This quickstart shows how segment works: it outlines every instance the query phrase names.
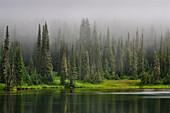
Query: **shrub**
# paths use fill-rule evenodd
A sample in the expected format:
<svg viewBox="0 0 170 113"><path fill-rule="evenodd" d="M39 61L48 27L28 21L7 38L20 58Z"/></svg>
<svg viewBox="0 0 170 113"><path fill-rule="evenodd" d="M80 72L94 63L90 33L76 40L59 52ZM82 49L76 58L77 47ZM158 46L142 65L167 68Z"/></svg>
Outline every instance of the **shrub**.
<svg viewBox="0 0 170 113"><path fill-rule="evenodd" d="M163 83L164 84L170 84L170 74L166 74L168 75L164 78Z"/></svg>
<svg viewBox="0 0 170 113"><path fill-rule="evenodd" d="M141 83L144 84L150 84L150 77L148 73L144 72L141 74Z"/></svg>

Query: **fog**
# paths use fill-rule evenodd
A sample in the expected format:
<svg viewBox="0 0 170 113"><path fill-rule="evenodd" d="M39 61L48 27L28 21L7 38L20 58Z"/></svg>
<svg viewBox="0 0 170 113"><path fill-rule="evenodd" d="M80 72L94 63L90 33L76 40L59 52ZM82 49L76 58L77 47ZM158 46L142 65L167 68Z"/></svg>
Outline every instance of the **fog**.
<svg viewBox="0 0 170 113"><path fill-rule="evenodd" d="M75 39L79 37L79 29L81 22L82 18L89 18L92 29L95 20L97 27L98 33L102 33L103 38L106 33L107 27L110 27L111 36L117 38L121 37L126 38L129 31L131 39L135 37L136 29L138 28L140 36L143 32L145 39L150 38L151 34L153 30L157 38L161 38L161 35L165 36L167 31L169 30L170 24L170 0L0 0L0 37L4 37L5 26L9 25L10 34L10 38L15 37L22 42L27 42L23 45L28 48L27 51L32 51L32 46L36 38L37 38L38 24L44 24L44 21L48 23L50 39L52 43L57 36L58 30L60 28L62 32L63 37L69 40Z"/></svg>
<svg viewBox="0 0 170 113"><path fill-rule="evenodd" d="M170 7L169 8L170 2L167 0L23 0L0 0L0 15L1 19L6 19L10 21L14 19L19 21L22 19L26 20L39 19L60 19L69 20L67 19L75 20L79 20L83 17L87 17L90 19L113 20L112 19L128 22L127 21L133 22L132 21L143 23L144 22L158 22L164 23L170 19L170 17L169 13Z"/></svg>
<svg viewBox="0 0 170 113"><path fill-rule="evenodd" d="M45 21L52 24L64 23L65 21L69 25L75 25L79 26L82 18L88 18L92 24L95 20L100 26L105 27L110 26L113 30L118 28L122 31L130 31L130 29L136 29L137 27L142 28L149 28L154 25L155 29L160 28L161 32L169 28L170 24L169 22L170 18L170 14L169 9L170 1L166 0L0 0L0 25L2 26L9 25L18 27L22 27L24 26L28 27L32 25L32 28L36 29L37 24L41 23Z"/></svg>

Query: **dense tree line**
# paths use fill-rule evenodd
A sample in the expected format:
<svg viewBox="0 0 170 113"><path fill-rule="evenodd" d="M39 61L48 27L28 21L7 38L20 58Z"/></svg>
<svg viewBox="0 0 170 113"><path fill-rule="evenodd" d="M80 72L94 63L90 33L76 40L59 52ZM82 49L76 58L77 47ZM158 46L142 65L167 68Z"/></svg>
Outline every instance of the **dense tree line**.
<svg viewBox="0 0 170 113"><path fill-rule="evenodd" d="M6 37L4 42L1 46L1 55L0 66L1 74L0 80L8 86L16 85L18 86L24 83L31 85L33 84L35 85L45 83L43 84L48 84L53 83L54 77L51 71L56 71L61 78L61 84L67 84L67 80L68 78L70 86L74 86L76 80L81 80L85 82L96 83L101 83L105 79L135 79L133 80L141 79L141 84L157 84L161 83L170 84L170 53L169 51L170 37L161 38L160 43L157 42L156 37L151 44L145 45L144 43L144 39L147 41L144 36L143 33L139 33L138 28L136 31L136 38L130 36L129 32L125 41L122 37L118 38L112 37L111 39L110 30L108 26L106 34L102 36L98 31L95 22L92 27L88 19L82 19L79 33L79 37L72 42L68 42L64 37L61 30L59 29L57 37L50 47L50 41L47 23L42 26L42 33L40 24L38 28L38 33L33 49L33 54L30 58L29 65L25 66L23 62L22 53L21 49L22 45L15 40L11 42L9 40L8 26L6 29Z"/></svg>

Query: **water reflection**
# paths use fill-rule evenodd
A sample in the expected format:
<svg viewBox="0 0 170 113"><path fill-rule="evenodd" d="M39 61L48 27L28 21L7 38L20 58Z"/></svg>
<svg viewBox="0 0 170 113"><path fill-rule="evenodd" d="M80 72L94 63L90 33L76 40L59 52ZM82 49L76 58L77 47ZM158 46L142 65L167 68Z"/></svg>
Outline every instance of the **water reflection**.
<svg viewBox="0 0 170 113"><path fill-rule="evenodd" d="M80 90L66 90L63 89L59 90L52 90L30 91L22 91L13 93L9 92L0 93L0 113L169 113L170 111L170 99L165 97L170 97L170 94L164 94L164 93L152 95L128 94L114 94L108 93L104 94L105 93L101 90L96 92L92 91ZM161 96L165 96L162 99ZM149 98L151 97L156 97L154 98Z"/></svg>

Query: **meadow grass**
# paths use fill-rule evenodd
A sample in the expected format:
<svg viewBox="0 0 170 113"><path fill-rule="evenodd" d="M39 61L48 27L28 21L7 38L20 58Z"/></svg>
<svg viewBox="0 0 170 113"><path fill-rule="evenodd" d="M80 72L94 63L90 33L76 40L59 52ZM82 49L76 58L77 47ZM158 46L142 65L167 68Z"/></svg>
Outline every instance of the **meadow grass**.
<svg viewBox="0 0 170 113"><path fill-rule="evenodd" d="M0 90L3 90L5 88L5 84L1 83L0 84Z"/></svg>
<svg viewBox="0 0 170 113"><path fill-rule="evenodd" d="M75 88L81 88L96 89L100 88L101 89L169 89L170 87L170 85L165 85L161 84L155 85L143 85L142 86L141 81L140 79L136 80L130 80L125 79L121 80L104 80L102 83L98 84L94 84L86 82L85 82L78 80L75 81ZM55 88L65 88L65 86L64 85L60 85L60 77L56 76L55 78L54 76L54 80L52 84L50 85L45 84L37 85L29 85L25 84L20 87L13 87L13 90L22 89L43 89L48 88L46 89ZM5 84L1 84L0 82L0 90L4 89L5 88ZM69 82L67 79L66 82Z"/></svg>

